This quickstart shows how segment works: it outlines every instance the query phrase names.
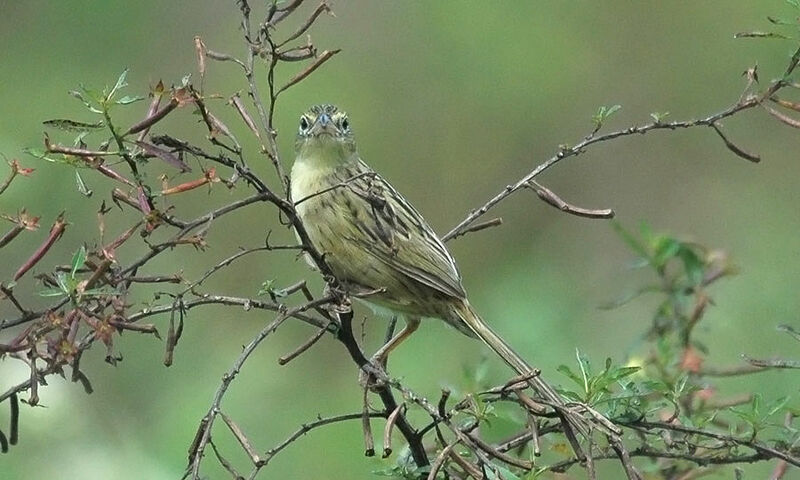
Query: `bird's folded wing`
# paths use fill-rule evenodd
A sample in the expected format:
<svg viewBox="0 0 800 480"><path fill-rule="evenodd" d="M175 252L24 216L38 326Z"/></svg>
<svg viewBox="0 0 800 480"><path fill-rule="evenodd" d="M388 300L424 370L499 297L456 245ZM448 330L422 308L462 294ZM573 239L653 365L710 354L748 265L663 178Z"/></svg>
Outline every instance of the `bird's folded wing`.
<svg viewBox="0 0 800 480"><path fill-rule="evenodd" d="M381 262L407 276L447 295L462 298L466 295L454 260L443 244L420 214L388 182L377 176L365 177L354 183L350 188L355 201L363 202L363 207L369 214L358 228L367 230L376 241L368 241L364 238L357 242L361 248Z"/></svg>

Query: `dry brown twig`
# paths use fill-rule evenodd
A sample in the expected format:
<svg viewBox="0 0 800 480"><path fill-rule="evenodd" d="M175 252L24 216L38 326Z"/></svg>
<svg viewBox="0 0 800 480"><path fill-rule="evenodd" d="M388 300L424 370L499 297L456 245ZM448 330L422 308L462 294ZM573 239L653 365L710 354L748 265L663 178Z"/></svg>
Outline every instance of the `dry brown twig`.
<svg viewBox="0 0 800 480"><path fill-rule="evenodd" d="M582 462L590 478L596 478L596 462L616 458L629 479L642 478L631 458L641 457L682 460L700 465L749 462L778 458L780 469L800 462L792 453L756 442L667 422L612 422L587 405L569 405L575 414L592 418L596 425L612 431L623 426L646 437L656 431L685 435L690 446L706 448L691 439L702 437L752 450L752 455L732 454L725 457L641 447L630 449L614 435L588 435L584 456L578 438L571 438L576 457L543 466L510 453L529 444L534 457L542 454L541 440L563 433L552 410L528 394L524 378L514 377L503 385L482 393L491 401L514 401L528 421L524 429L506 442L491 445L477 430L478 423L463 425L455 420L476 407L465 398L447 411L448 392L434 406L407 385L380 372L369 371L379 380L372 392L380 399L381 407L371 411L365 396L364 412L321 418L305 424L276 447L261 452L231 415L222 411L224 397L252 353L290 317L318 329L308 340L278 360L282 365L304 353L329 332L347 349L358 368L371 367L352 332L352 310L320 252L315 250L293 208L308 198L291 201L285 168L279 155L273 118L281 95L316 72L340 50L318 51L312 42L293 46L332 8L324 1L300 21L297 29L280 41L273 38L275 26L299 14L304 0L268 4L263 21L254 26L248 1L239 0L246 51L243 59L208 49L200 37L194 39L201 81L198 91L190 85L166 90L161 82L154 88L144 119L126 128L116 127L107 113L104 118L116 149L63 146L45 138L47 152L74 158L117 183L111 198L136 212L137 218L111 242L88 251L86 260L73 273L89 276L81 288L103 287L107 291L94 298L65 297L42 311L28 310L8 285L0 285L3 298L13 304L20 316L0 320L0 332L19 327L24 330L9 344L0 345L0 353L27 363L31 377L0 394L0 402L9 401L11 416L10 436L0 430L0 446L4 451L17 442L18 394L29 390L28 404L38 403L38 387L49 376L71 366L73 379L91 392L91 384L79 365L81 354L99 340L104 342L113 361L113 337L124 330L156 334L155 325L138 324L142 319L166 314L170 316L165 363L171 363L187 312L201 306L215 304L274 312L276 317L249 342L224 376L191 444L186 477L199 480L207 448L211 447L219 464L235 478L242 477L231 462L224 458L210 437L219 417L252 464L248 478L254 478L279 453L313 429L341 421L363 421L367 451L373 450L370 419L384 418L383 457L391 456L393 433L403 436L416 467L430 467L427 478L436 479L437 472L482 478L502 464L522 472L543 468L556 472ZM541 200L567 213L590 218L611 218L614 210L581 208L567 202L536 180L543 172L566 158L582 155L595 144L653 131L711 127L731 152L754 163L761 158L737 146L723 132L720 121L759 106L783 123L796 128L800 122L766 103L797 112L797 105L775 95L787 85L800 57L798 49L781 78L770 83L762 93L745 93L736 103L715 114L695 120L664 122L660 120L601 135L599 126L575 145L563 148L469 214L444 236L445 241L502 224L501 218L478 222L487 212L521 189L532 189ZM212 266L196 280L186 281L181 274L140 274L140 269L175 248L205 248L205 234L216 220L253 204L269 204L299 236L298 245L270 245L237 252ZM267 300L203 292L206 280L231 266L238 259L252 252L303 252L313 257L328 285L328 293L315 299L301 280ZM163 201L163 194L177 196L189 190L221 181L213 167L203 169L203 177L162 189L145 183L136 163L159 158L182 173L190 170L183 157L192 157L231 172L230 188L242 178L255 193L214 208L192 220L179 219ZM274 191L248 165L242 148L232 130L213 114L213 97L205 93L204 80L210 71L207 59L238 65L244 72L247 94L257 115L251 115L238 93L225 97L269 160L280 183L280 191ZM208 141L219 153L164 134L147 136L165 118L189 104L199 110ZM125 301L132 287L179 284L172 301L132 311ZM158 228L171 232L163 242L148 244L148 251L122 264L114 253L140 231L145 240ZM16 270L15 281L39 264L66 229L66 220L59 216L43 244ZM19 213L14 227L0 238L0 248L37 223ZM275 69L302 61L307 62L284 85L276 85ZM427 427L416 429L407 416L407 408L419 408L428 418ZM116 157L129 166L132 181L103 163L106 157ZM697 373L706 376L748 374L762 368L744 367L729 371L707 369ZM0 186L1 195L18 174L31 173L12 163L12 172ZM748 360L757 367L790 367L786 362ZM431 444L425 436L434 431L438 448L431 464ZM267 66L266 82L257 75L261 59ZM258 85L268 85L268 94L262 98ZM345 189L354 178L332 187Z"/></svg>

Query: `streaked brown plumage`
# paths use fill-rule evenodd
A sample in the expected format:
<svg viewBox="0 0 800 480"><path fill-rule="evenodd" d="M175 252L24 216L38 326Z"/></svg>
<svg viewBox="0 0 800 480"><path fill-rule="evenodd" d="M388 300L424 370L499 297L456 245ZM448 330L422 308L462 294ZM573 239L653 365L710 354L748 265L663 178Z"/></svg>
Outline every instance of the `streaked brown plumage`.
<svg viewBox="0 0 800 480"><path fill-rule="evenodd" d="M444 245L417 210L398 192L360 159L346 114L330 104L312 107L302 118L296 144L297 156L291 173L291 194L297 210L312 243L325 257L326 262L341 283L350 291L384 289L384 293L370 296L369 301L406 317L407 327L378 352L378 356L383 357L415 330L421 317L440 318L466 335L480 338L520 375L528 375L532 368L502 340L480 317L468 302L455 261ZM563 401L555 391L535 376L530 383L546 401L554 405L563 405Z"/></svg>

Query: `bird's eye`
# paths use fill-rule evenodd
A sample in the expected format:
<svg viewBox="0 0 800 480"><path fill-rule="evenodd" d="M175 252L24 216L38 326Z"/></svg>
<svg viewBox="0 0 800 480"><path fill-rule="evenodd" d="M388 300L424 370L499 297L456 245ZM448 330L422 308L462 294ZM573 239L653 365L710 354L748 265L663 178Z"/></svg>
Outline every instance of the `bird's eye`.
<svg viewBox="0 0 800 480"><path fill-rule="evenodd" d="M349 120L346 118L344 118L341 122L341 128L346 131L347 129L348 131L350 126L349 124Z"/></svg>
<svg viewBox="0 0 800 480"><path fill-rule="evenodd" d="M302 132L306 131L309 127L309 123L308 119L304 116L300 118L300 131Z"/></svg>

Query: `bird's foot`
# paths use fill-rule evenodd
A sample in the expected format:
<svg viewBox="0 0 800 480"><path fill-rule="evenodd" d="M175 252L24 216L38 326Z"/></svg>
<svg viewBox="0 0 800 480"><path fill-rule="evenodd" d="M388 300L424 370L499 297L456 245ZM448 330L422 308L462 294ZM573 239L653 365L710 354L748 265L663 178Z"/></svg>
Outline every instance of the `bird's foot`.
<svg viewBox="0 0 800 480"><path fill-rule="evenodd" d="M373 391L386 385L388 378L385 367L385 361L379 358L373 357L369 362L362 366L359 375L359 384L364 388Z"/></svg>

